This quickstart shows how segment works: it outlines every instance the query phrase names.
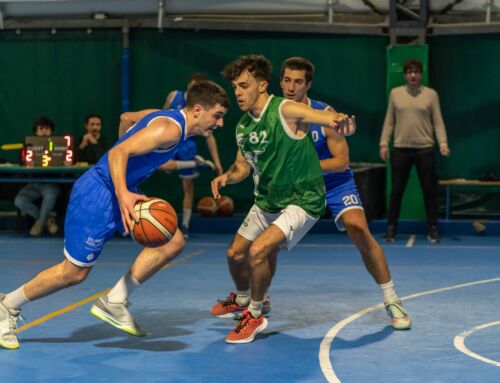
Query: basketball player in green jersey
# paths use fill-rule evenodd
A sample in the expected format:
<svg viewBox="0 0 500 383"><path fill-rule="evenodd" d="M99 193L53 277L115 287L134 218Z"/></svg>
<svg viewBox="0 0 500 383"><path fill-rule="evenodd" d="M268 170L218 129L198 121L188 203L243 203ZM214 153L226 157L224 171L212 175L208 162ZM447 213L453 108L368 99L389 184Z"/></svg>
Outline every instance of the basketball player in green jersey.
<svg viewBox="0 0 500 383"><path fill-rule="evenodd" d="M248 308L241 313L238 324L226 337L227 343L247 343L267 327L267 320L262 314L264 296L271 278L270 263L281 247L289 251L302 238L324 212L325 206L325 191L322 172L312 138L308 133L308 124L317 124L346 135L355 132L354 121L344 114L331 111L315 110L304 104L271 95L267 91L272 69L271 63L263 56L250 55L242 56L227 66L222 73L223 77L231 81L238 105L245 113L236 126L236 140L238 148L236 160L229 170L212 181L212 191L215 198L220 198L219 188L242 181L253 171L255 203L242 224L228 250L228 257L241 259L241 263L229 263L230 271L239 293L249 294L249 280L251 288ZM224 301L212 307L212 313L216 316Z"/></svg>

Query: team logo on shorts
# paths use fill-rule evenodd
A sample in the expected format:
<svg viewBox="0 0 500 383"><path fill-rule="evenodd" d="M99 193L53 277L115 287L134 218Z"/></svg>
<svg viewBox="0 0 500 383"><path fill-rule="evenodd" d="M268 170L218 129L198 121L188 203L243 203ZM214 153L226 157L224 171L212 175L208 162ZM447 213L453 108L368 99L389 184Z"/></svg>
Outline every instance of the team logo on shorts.
<svg viewBox="0 0 500 383"><path fill-rule="evenodd" d="M92 254L87 255L87 257L86 257L88 261L92 261L95 257L95 255L91 253Z"/></svg>
<svg viewBox="0 0 500 383"><path fill-rule="evenodd" d="M243 222L243 226L246 227L248 226L248 223L250 219L251 218L247 216L244 220Z"/></svg>
<svg viewBox="0 0 500 383"><path fill-rule="evenodd" d="M88 237L86 244L89 248L93 249L97 249L102 248L104 241L103 239L93 239L92 237Z"/></svg>

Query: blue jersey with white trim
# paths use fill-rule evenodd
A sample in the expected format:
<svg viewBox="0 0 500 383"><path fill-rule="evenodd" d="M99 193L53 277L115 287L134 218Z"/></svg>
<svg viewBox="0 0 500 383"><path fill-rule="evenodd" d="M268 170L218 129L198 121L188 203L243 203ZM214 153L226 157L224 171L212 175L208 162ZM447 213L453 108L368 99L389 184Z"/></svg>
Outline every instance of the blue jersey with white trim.
<svg viewBox="0 0 500 383"><path fill-rule="evenodd" d="M181 132L181 136L177 144L165 150L158 149L142 155L129 157L126 170L126 183L129 190L136 190L137 186L150 176L156 169L171 159L175 154L179 148L183 146L186 138L186 121L185 116L181 110L163 110L151 113L145 116L133 126L116 142L114 146L118 145L149 125L150 122L157 118L168 118L177 124ZM98 162L94 167L97 172L106 185L110 190L114 190L114 186L111 177L109 169L108 151Z"/></svg>
<svg viewBox="0 0 500 383"><path fill-rule="evenodd" d="M327 141L323 126L313 124L309 124L309 129L312 135L315 146L319 159L321 160L333 158L327 145ZM326 189L328 190L337 186L343 184L352 178L353 174L352 170L349 168L342 172L337 172L333 173L329 172L323 172L323 175ZM320 101L309 99L309 104L313 109L322 110L329 108L329 105Z"/></svg>
<svg viewBox="0 0 500 383"><path fill-rule="evenodd" d="M169 109L181 109L185 107L186 105L186 92L182 91L176 90L173 98L169 106L168 105Z"/></svg>

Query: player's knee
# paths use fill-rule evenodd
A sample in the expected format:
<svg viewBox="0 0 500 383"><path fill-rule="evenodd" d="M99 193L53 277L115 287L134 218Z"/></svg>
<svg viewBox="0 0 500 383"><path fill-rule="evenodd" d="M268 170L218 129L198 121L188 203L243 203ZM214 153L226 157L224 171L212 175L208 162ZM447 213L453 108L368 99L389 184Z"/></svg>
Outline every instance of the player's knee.
<svg viewBox="0 0 500 383"><path fill-rule="evenodd" d="M170 251L172 251L176 253L177 254L181 252L184 248L186 243L184 238L181 234L181 236L175 236L169 243L170 247Z"/></svg>
<svg viewBox="0 0 500 383"><path fill-rule="evenodd" d="M61 278L62 283L64 287L68 287L80 284L81 283L86 279L88 275L90 270L86 268L74 268L71 270L63 270Z"/></svg>
<svg viewBox="0 0 500 383"><path fill-rule="evenodd" d="M368 243L371 236L369 229L365 222L354 220L345 219L343 223L346 230L351 238L354 239L364 240Z"/></svg>
<svg viewBox="0 0 500 383"><path fill-rule="evenodd" d="M367 230L366 231L365 225L359 222L350 220L344 220L344 225L346 229L351 235L351 233L358 236L365 234Z"/></svg>
<svg viewBox="0 0 500 383"><path fill-rule="evenodd" d="M244 253L233 246L232 245L228 247L227 254L227 258L232 262L238 263L242 263L244 262L246 257Z"/></svg>
<svg viewBox="0 0 500 383"><path fill-rule="evenodd" d="M249 251L249 255L250 265L253 267L258 265L265 261L269 254L269 252L267 248L268 247L263 244L255 243L250 247Z"/></svg>

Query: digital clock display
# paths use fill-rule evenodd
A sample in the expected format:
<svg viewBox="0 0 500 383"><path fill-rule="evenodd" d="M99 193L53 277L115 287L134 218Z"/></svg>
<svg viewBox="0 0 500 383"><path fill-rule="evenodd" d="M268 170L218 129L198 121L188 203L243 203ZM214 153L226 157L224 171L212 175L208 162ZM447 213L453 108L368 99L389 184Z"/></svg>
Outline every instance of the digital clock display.
<svg viewBox="0 0 500 383"><path fill-rule="evenodd" d="M50 137L44 136L29 136L25 138L24 147L22 151L22 162L25 167L41 167L64 166L72 166L74 158L73 137L68 135L66 136L54 136Z"/></svg>

